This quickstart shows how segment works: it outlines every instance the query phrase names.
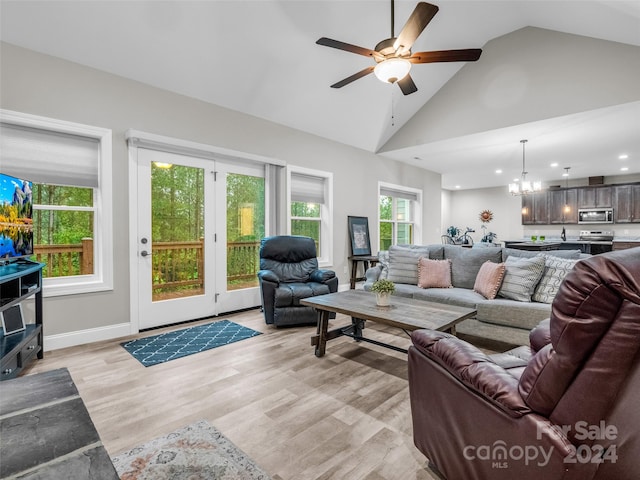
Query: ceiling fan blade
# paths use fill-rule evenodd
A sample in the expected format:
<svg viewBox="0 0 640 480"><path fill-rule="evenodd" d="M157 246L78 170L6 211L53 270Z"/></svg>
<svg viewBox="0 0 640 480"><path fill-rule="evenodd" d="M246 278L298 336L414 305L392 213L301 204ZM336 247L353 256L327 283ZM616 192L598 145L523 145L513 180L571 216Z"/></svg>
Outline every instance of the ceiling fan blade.
<svg viewBox="0 0 640 480"><path fill-rule="evenodd" d="M417 91L418 89L410 75L411 74L407 74L404 78L398 81L397 83L401 90L404 95L408 95Z"/></svg>
<svg viewBox="0 0 640 480"><path fill-rule="evenodd" d="M399 56L409 51L415 41L438 11L440 7L424 2L419 2L404 26L393 45L394 49Z"/></svg>
<svg viewBox="0 0 640 480"><path fill-rule="evenodd" d="M316 44L324 46L330 47L365 56L384 58L379 53L373 50L368 49L354 45L331 39L330 38L322 37L316 41Z"/></svg>
<svg viewBox="0 0 640 480"><path fill-rule="evenodd" d="M332 85L331 84L331 88L340 88L352 82L369 74L374 70L375 66L370 66Z"/></svg>
<svg viewBox="0 0 640 480"><path fill-rule="evenodd" d="M448 50L424 52L419 52L415 53L407 59L414 64L426 63L449 62L470 61L474 61L478 60L482 52L482 49L462 49L458 50Z"/></svg>

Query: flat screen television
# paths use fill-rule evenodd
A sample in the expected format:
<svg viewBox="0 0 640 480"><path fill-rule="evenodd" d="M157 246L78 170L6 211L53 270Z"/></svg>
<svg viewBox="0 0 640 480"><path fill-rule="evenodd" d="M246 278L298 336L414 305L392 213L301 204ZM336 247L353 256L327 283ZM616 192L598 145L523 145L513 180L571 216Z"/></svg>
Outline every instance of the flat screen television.
<svg viewBox="0 0 640 480"><path fill-rule="evenodd" d="M0 173L0 262L23 257L30 257L33 253L33 226L32 222L33 214L32 182L27 180Z"/></svg>

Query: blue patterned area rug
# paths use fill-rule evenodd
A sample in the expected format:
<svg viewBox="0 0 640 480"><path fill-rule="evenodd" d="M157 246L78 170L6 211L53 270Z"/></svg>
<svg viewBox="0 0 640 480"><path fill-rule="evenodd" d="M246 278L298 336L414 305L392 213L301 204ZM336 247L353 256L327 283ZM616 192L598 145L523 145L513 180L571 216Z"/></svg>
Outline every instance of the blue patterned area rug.
<svg viewBox="0 0 640 480"><path fill-rule="evenodd" d="M228 320L223 320L148 337L121 343L124 348L141 363L145 366L150 366L218 347L256 336L261 333Z"/></svg>

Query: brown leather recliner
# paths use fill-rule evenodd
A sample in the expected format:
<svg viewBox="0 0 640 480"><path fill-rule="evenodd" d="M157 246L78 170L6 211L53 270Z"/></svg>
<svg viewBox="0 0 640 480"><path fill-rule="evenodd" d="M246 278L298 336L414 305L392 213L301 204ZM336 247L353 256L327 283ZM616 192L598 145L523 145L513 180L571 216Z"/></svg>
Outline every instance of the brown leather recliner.
<svg viewBox="0 0 640 480"><path fill-rule="evenodd" d="M640 247L591 257L578 262L562 283L552 306L551 318L532 331L530 345L505 354L487 355L468 343L443 332L420 330L413 332L409 356L409 383L415 445L447 480L500 479L518 480L537 479L622 480L640 478Z"/></svg>

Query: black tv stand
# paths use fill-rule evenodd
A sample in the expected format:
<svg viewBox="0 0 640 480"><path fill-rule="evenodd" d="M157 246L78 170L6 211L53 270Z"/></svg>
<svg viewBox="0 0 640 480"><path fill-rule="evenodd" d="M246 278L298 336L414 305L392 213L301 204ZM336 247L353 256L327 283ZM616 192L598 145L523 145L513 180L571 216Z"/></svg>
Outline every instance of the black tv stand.
<svg viewBox="0 0 640 480"><path fill-rule="evenodd" d="M43 359L42 302L42 270L45 265L24 259L0 265L0 312L20 303L35 294L35 323L26 325L26 330L8 335L5 335L1 328L0 349L0 381L16 377L27 364L36 358Z"/></svg>

